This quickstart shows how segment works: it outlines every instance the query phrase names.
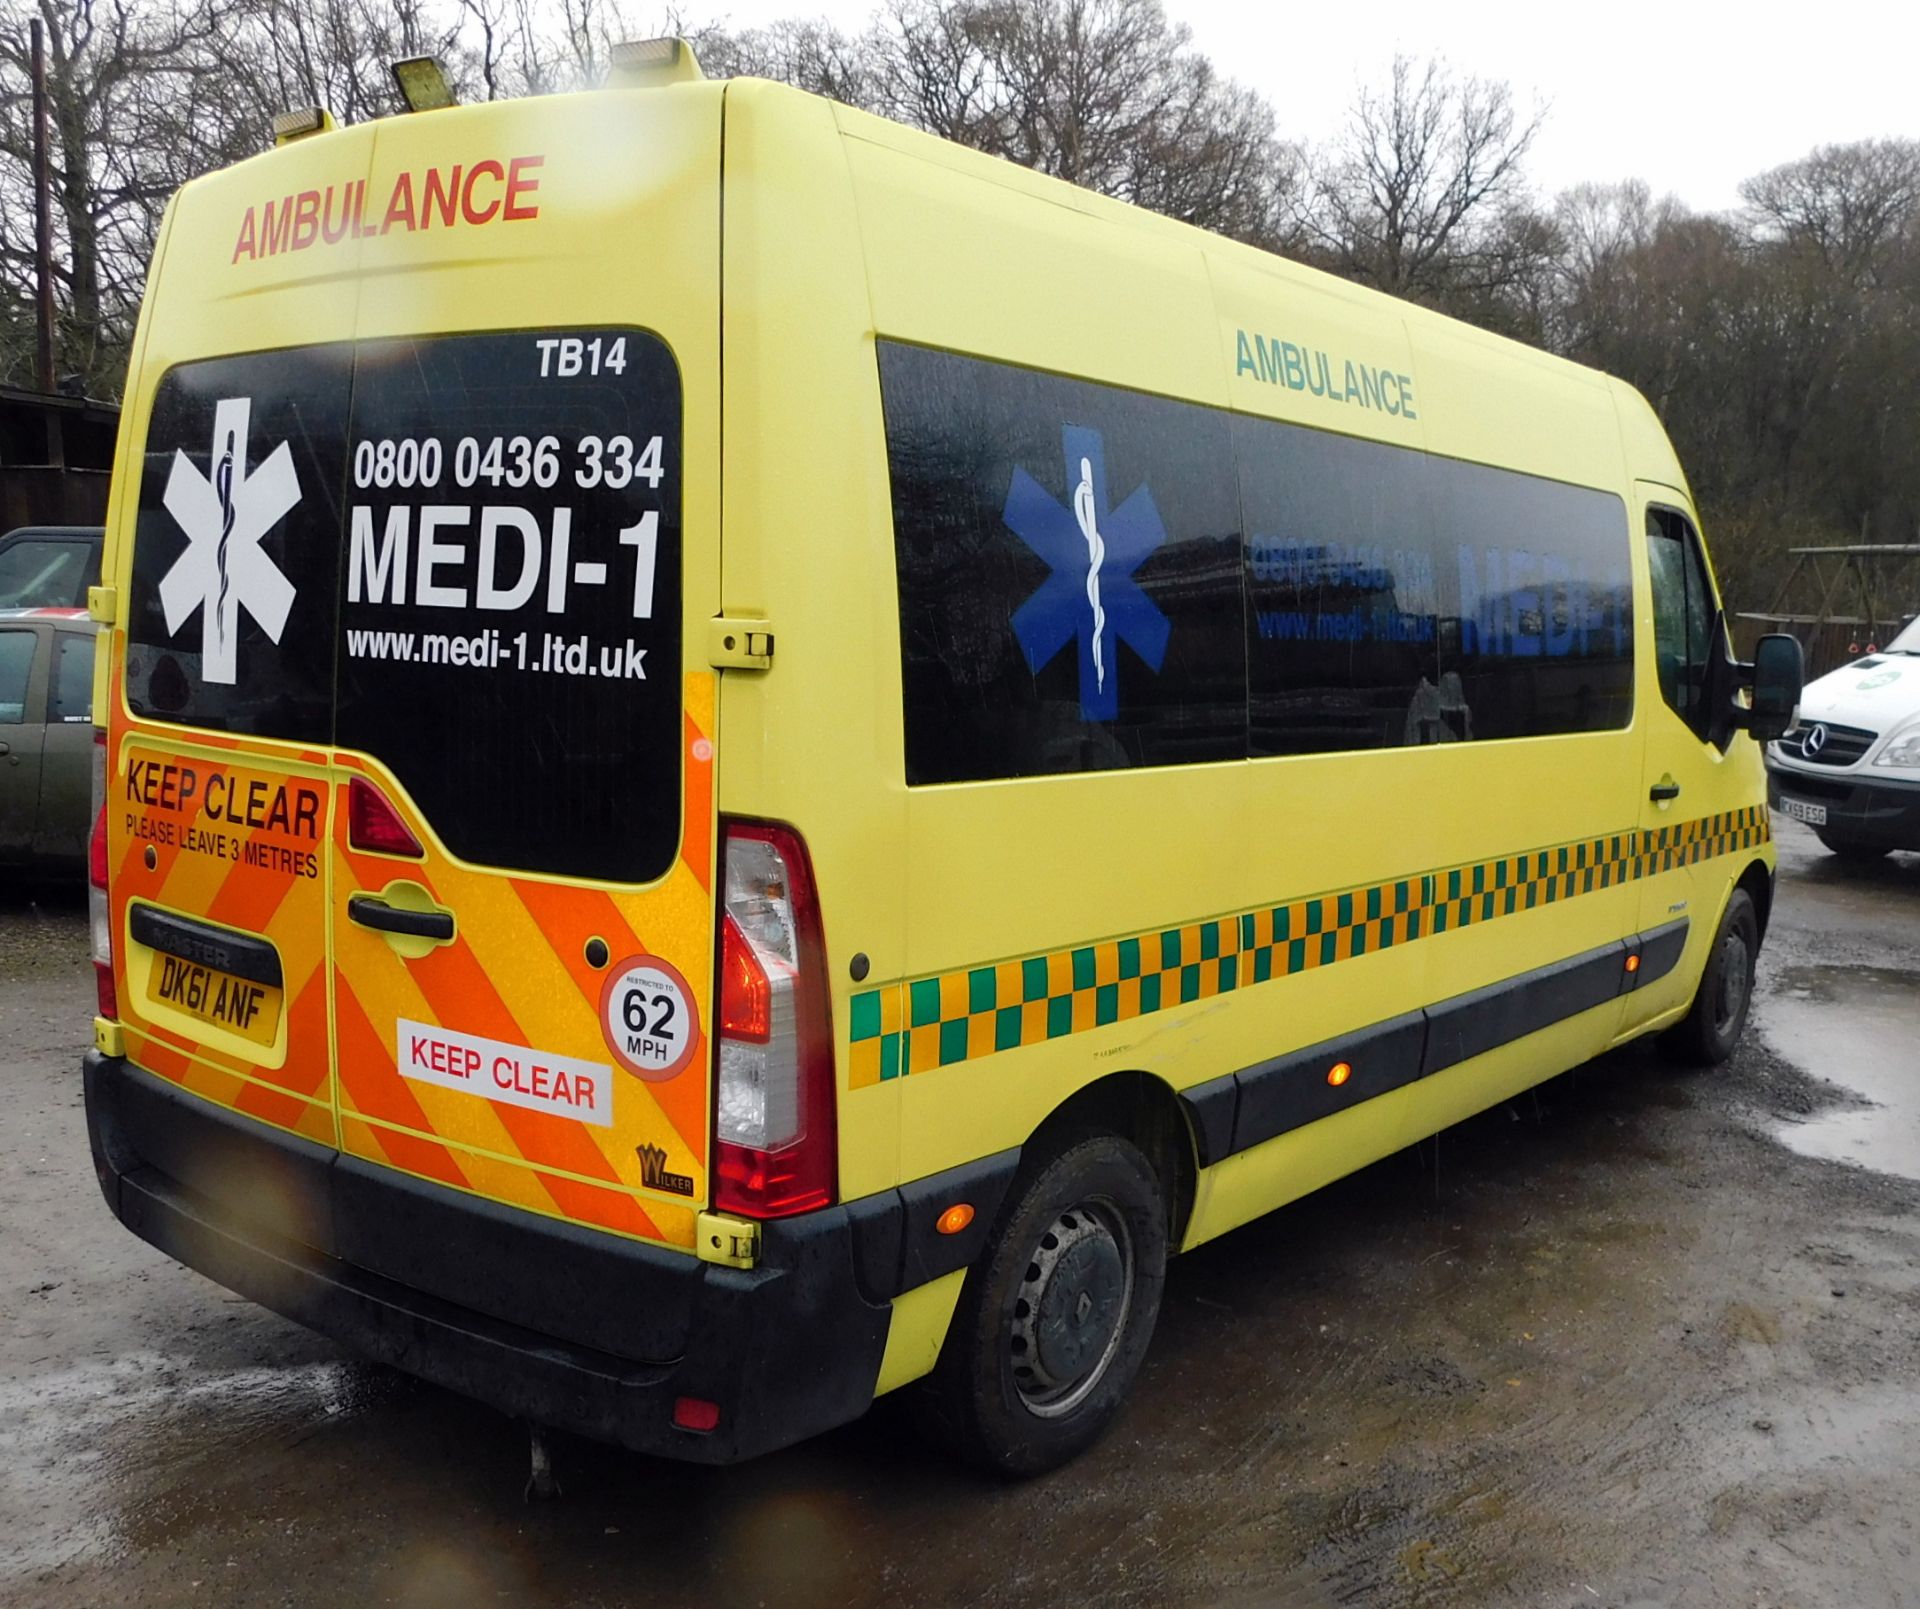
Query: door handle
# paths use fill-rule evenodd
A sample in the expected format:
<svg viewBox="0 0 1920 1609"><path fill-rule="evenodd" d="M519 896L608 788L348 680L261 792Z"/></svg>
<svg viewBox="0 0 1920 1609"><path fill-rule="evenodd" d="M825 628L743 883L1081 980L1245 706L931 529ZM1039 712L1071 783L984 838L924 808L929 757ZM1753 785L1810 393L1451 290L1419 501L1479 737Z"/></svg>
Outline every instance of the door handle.
<svg viewBox="0 0 1920 1609"><path fill-rule="evenodd" d="M0 741L0 756L6 756L11 757L11 748L10 744L4 741Z"/></svg>
<svg viewBox="0 0 1920 1609"><path fill-rule="evenodd" d="M444 910L421 911L402 908L374 896L358 894L349 897L348 917L357 924L380 931L444 942L453 940L455 932L455 920L452 912Z"/></svg>
<svg viewBox="0 0 1920 1609"><path fill-rule="evenodd" d="M1649 799L1655 802L1665 802L1677 798L1681 791L1680 785L1669 777L1665 777L1650 788Z"/></svg>

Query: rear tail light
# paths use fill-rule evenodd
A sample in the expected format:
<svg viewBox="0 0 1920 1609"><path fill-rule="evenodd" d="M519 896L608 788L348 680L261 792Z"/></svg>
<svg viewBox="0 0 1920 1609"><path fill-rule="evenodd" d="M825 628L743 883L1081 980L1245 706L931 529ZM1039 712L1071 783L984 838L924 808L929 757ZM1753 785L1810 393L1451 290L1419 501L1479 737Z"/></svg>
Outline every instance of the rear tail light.
<svg viewBox="0 0 1920 1609"><path fill-rule="evenodd" d="M107 737L104 728L95 728L92 764L92 796L94 819L89 848L89 911L93 965L96 973L98 1013L103 1019L114 1020L118 1015L113 966L109 898L106 802L107 790Z"/></svg>
<svg viewBox="0 0 1920 1609"><path fill-rule="evenodd" d="M709 1400L684 1396L677 1398L673 1409L672 1420L677 1427L698 1433L709 1433L718 1427L721 1415L719 1405Z"/></svg>
<svg viewBox="0 0 1920 1609"><path fill-rule="evenodd" d="M723 850L718 1001L715 1202L718 1209L764 1220L812 1210L834 1202L836 1174L835 1084L823 938L817 897L804 845L793 830L757 823L727 822Z"/></svg>

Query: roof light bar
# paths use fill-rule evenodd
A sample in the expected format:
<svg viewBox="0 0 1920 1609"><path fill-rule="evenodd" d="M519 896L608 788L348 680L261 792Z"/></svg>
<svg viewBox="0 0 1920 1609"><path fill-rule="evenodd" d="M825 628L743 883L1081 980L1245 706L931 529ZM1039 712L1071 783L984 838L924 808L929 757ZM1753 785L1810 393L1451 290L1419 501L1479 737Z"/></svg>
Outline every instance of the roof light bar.
<svg viewBox="0 0 1920 1609"><path fill-rule="evenodd" d="M436 57L428 55L392 62L390 68L401 95L409 110L418 113L458 105L458 98L448 80L444 66Z"/></svg>

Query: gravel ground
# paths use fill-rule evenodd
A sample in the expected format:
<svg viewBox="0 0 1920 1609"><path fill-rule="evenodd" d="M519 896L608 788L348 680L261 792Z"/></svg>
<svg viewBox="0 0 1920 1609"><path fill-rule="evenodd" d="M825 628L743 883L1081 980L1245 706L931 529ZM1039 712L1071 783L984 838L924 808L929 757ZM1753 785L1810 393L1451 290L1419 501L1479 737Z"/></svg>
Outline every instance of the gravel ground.
<svg viewBox="0 0 1920 1609"><path fill-rule="evenodd" d="M0 1166L0 1601L23 1605L534 1602L571 1605L1235 1604L1920 1605L1920 1181L1902 1126L1919 1122L1920 856L1848 871L1789 823L1756 1029L1727 1069L1681 1076L1643 1049L1610 1056L1177 1261L1148 1369L1116 1434L1073 1468L1020 1488L983 1484L925 1454L889 1405L841 1433L730 1472L686 1468L567 1441L557 1447L563 1501L524 1504L525 1439L490 1410L369 1366L171 1264L111 1222L87 1161L77 1070L90 1014L83 906L0 899L0 1084L9 1138Z"/></svg>

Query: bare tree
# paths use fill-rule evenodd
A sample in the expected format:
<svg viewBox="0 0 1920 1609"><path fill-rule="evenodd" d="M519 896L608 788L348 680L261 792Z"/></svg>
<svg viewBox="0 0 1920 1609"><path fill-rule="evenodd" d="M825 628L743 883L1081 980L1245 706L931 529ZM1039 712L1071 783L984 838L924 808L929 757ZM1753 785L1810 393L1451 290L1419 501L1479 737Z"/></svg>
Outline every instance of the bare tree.
<svg viewBox="0 0 1920 1609"><path fill-rule="evenodd" d="M211 95L206 47L223 26L222 0L34 0L0 15L0 273L18 296L30 296L33 269L29 23L37 17L46 30L61 365L98 389L117 377L159 215L174 188L208 163L194 120Z"/></svg>
<svg viewBox="0 0 1920 1609"><path fill-rule="evenodd" d="M1345 132L1310 162L1310 181L1298 198L1294 223L1318 256L1338 273L1391 292L1442 304L1452 295L1484 296L1505 286L1524 270L1524 254L1516 255L1514 230L1502 227L1524 197L1523 162L1545 119L1543 107L1522 120L1507 84L1455 76L1439 61L1396 56L1386 92L1363 89L1354 103Z"/></svg>
<svg viewBox="0 0 1920 1609"><path fill-rule="evenodd" d="M871 109L1012 161L1232 236L1267 241L1275 234L1277 178L1290 171L1265 100L1224 78L1192 45L1187 28L1170 24L1156 0L893 0L863 41L866 71L849 79Z"/></svg>
<svg viewBox="0 0 1920 1609"><path fill-rule="evenodd" d="M1849 145L1819 147L1804 159L1774 168L1745 182L1740 190L1760 234L1812 251L1829 273L1857 285L1873 279L1910 234L1920 203L1920 142L1909 140L1871 140Z"/></svg>
<svg viewBox="0 0 1920 1609"><path fill-rule="evenodd" d="M788 19L733 35L715 27L696 31L691 35L706 72L717 77L753 76L779 81L856 106L871 106L877 98L870 55L859 38L845 34L824 21Z"/></svg>

